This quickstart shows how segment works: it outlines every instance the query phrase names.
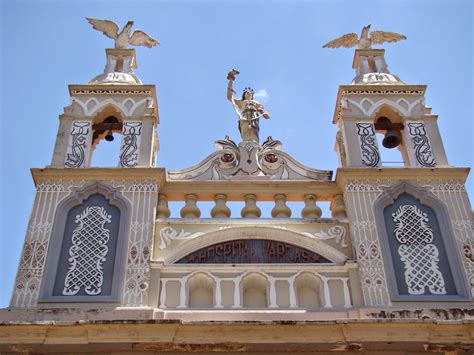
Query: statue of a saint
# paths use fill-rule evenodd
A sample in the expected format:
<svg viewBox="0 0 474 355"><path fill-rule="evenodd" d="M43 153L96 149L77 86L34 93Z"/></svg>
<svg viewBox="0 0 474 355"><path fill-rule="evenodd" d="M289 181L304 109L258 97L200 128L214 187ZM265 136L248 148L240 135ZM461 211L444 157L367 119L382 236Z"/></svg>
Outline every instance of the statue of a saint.
<svg viewBox="0 0 474 355"><path fill-rule="evenodd" d="M233 89L233 82L235 79L235 75L240 73L234 69L228 73L227 79L229 80L227 90L227 99L232 103L239 118L239 122L238 126L243 141L252 141L258 144L259 142L259 119L263 117L268 120L270 117L268 113L262 105L257 101L252 98L254 93L252 89L248 87L244 89L241 100L233 97L232 93L236 93Z"/></svg>

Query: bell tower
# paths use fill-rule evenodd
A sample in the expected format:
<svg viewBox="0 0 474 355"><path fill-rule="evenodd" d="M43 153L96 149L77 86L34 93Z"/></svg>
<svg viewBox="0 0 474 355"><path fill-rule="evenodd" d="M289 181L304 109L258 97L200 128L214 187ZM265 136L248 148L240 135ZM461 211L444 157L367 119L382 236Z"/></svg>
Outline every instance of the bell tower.
<svg viewBox="0 0 474 355"><path fill-rule="evenodd" d="M438 118L425 103L426 85L407 84L388 70L384 49L373 49L368 45L355 51L353 64L356 74L350 85L340 85L332 122L339 127L335 147L340 163L336 180L343 191L360 273L361 283L365 304L375 306L399 306L408 301L433 301L446 302L471 299L474 288L474 270L472 262L472 246L471 208L464 185L469 169L449 166L437 122ZM385 161L382 152L397 149L402 161ZM378 134L383 135L380 145L377 139ZM388 38L397 34L388 33Z"/></svg>
<svg viewBox="0 0 474 355"><path fill-rule="evenodd" d="M113 140L113 133L119 133L121 137L120 157L116 157L118 167L126 168L139 167L154 167L158 145L158 138L156 134L156 128L159 122L155 87L151 85L144 85L134 73L136 66L136 57L134 49L106 49L107 62L103 74L98 75L86 85L69 85L71 104L65 108L64 113L60 117L60 125L51 165L53 167L82 168L91 166L91 158L98 143L102 140Z"/></svg>
<svg viewBox="0 0 474 355"><path fill-rule="evenodd" d="M398 163L405 167L437 167L448 166L448 163L437 124L437 116L431 113L431 108L425 105L425 95L426 85L412 85L406 84L397 76L389 72L384 56L385 49L357 49L354 56L353 67L356 71L356 75L351 84L340 86L333 122L339 127L336 149L343 167L385 167L381 152L384 149L396 149L400 151L401 159ZM382 147L377 143L376 134L384 134Z"/></svg>
<svg viewBox="0 0 474 355"><path fill-rule="evenodd" d="M59 127L51 165L43 169L31 169L36 187L36 196L16 280L11 306L23 308L79 302L84 305L100 303L114 307L126 305L143 306L147 304L150 270L148 264L151 255L155 211L158 192L158 169L154 168L158 149L157 127L159 120L155 86L143 84L134 72L137 65L135 49L123 48L123 44L117 48L106 49L106 63L104 72L94 78L86 85L69 85L70 103L59 117ZM119 156L109 157L117 162L115 169L91 165L92 157L99 142L115 140L114 135L121 138ZM111 21L98 20L102 26L110 26Z"/></svg>

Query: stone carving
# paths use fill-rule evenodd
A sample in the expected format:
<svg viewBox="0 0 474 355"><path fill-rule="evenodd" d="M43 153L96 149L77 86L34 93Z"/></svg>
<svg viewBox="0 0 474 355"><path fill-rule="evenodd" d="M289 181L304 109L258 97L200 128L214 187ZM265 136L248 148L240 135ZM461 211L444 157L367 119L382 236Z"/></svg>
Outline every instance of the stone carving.
<svg viewBox="0 0 474 355"><path fill-rule="evenodd" d="M391 32L381 31L372 31L369 38L369 31L371 26L370 24L363 27L360 38L358 36L356 33L352 33L346 34L340 37L325 44L322 48L338 48L343 47L348 48L353 47L357 45L359 49L371 49L373 44L381 44L385 42L394 42L407 39L404 35Z"/></svg>
<svg viewBox="0 0 474 355"><path fill-rule="evenodd" d="M402 205L396 212L392 214L393 220L396 224L394 232L398 242L401 244L398 250L401 260L405 265L405 280L408 287L408 292L412 295L416 295L425 294L426 287L434 294L446 294L445 284L443 276L438 267L439 257L439 252L436 246L432 244L433 238L433 233L428 223L429 221L427 215L414 205Z"/></svg>
<svg viewBox="0 0 474 355"><path fill-rule="evenodd" d="M198 164L190 168L168 172L168 178L171 180L229 180L235 178L249 178L256 177L273 179L278 180L308 180L329 181L332 175L332 171L319 170L308 168L295 160L285 152L281 151L282 143L270 137L261 145L251 141L242 142L238 145L227 136L224 139L216 141L215 145L218 151L210 155L204 160Z"/></svg>
<svg viewBox="0 0 474 355"><path fill-rule="evenodd" d="M141 133L142 126L142 122L124 122L123 127L123 137L121 149L120 154L120 158L119 163L120 167L130 168L136 166L138 163L138 159L139 141Z"/></svg>
<svg viewBox="0 0 474 355"><path fill-rule="evenodd" d="M68 260L70 264L68 272L65 279L63 295L76 295L83 286L86 294L91 295L97 295L101 293L101 287L103 283L103 276L102 265L105 261L108 250L107 244L110 236L110 231L103 226L107 223L111 223L111 217L103 207L97 206L89 206L81 214L76 216L75 223L79 225L74 229L72 237L72 245L69 251L70 258Z"/></svg>
<svg viewBox="0 0 474 355"><path fill-rule="evenodd" d="M71 134L71 142L72 142L69 153L66 155L66 159L64 165L70 168L76 168L84 166L85 160L85 153L87 149L86 142L87 144L87 138L90 131L91 122L85 121L74 121L72 127Z"/></svg>
<svg viewBox="0 0 474 355"><path fill-rule="evenodd" d="M124 283L122 303L123 306L144 306L148 305L148 292L150 273L149 261L151 256L155 213L154 207L157 203L157 198L158 186L154 181L140 180L135 180L131 181L111 181L112 186L120 191L130 202L131 206L143 206L143 209L133 209L131 218L129 234L126 271Z"/></svg>
<svg viewBox="0 0 474 355"><path fill-rule="evenodd" d="M306 232L300 233L306 236L317 239L322 240L336 239L336 243L339 244L343 248L347 248L348 246L346 243L345 237L346 231L344 227L340 226L335 226L330 228L327 232L323 230L319 232L314 233Z"/></svg>
<svg viewBox="0 0 474 355"><path fill-rule="evenodd" d="M374 127L372 123L355 123L358 129L358 133L359 139L361 145L362 163L366 166L371 167L375 167L379 165L380 159L380 155L376 143L375 132Z"/></svg>
<svg viewBox="0 0 474 355"><path fill-rule="evenodd" d="M94 29L100 31L106 36L115 40L115 48L123 49L128 47L128 45L140 46L142 45L150 48L160 43L148 35L144 32L140 30L135 30L131 35L130 32L131 28L135 22L129 20L120 33L118 25L114 22L109 20L101 20L97 19L87 18L88 22L92 25Z"/></svg>
<svg viewBox="0 0 474 355"><path fill-rule="evenodd" d="M421 121L416 123L408 123L409 131L412 138L413 146L414 151L415 149L415 156L419 164L424 167L432 167L436 166L436 162L432 153L431 147L427 136L425 126Z"/></svg>
<svg viewBox="0 0 474 355"><path fill-rule="evenodd" d="M171 244L171 241L176 240L190 240L205 234L204 232L185 232L182 228L180 232L168 226L161 229L159 233L161 239L161 243L159 247L160 249L164 249Z"/></svg>

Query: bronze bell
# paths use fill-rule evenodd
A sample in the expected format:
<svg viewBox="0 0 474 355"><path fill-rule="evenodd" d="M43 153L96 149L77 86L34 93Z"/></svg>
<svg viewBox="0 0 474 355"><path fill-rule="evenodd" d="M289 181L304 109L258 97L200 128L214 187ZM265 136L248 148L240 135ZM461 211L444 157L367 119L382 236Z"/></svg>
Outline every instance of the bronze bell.
<svg viewBox="0 0 474 355"><path fill-rule="evenodd" d="M110 129L105 137L105 140L109 142L112 142L114 139L112 130Z"/></svg>
<svg viewBox="0 0 474 355"><path fill-rule="evenodd" d="M382 143L385 148L391 149L396 147L401 144L401 134L399 130L395 129L387 129L383 140Z"/></svg>

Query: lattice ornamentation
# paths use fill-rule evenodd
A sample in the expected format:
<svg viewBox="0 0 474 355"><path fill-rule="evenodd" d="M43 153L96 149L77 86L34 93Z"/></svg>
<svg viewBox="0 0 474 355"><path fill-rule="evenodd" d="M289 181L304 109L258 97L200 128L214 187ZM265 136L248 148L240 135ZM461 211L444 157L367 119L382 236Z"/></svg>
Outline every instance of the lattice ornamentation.
<svg viewBox="0 0 474 355"><path fill-rule="evenodd" d="M120 159L119 163L120 167L130 168L138 165L138 161L139 143L142 127L142 122L124 122L123 127L123 137L121 149L120 154Z"/></svg>
<svg viewBox="0 0 474 355"><path fill-rule="evenodd" d="M87 148L87 138L89 134L91 127L91 122L85 121L74 121L72 127L71 134L71 146L67 153L64 165L69 168L76 168L83 167L85 163L85 159Z"/></svg>
<svg viewBox="0 0 474 355"><path fill-rule="evenodd" d="M401 244L398 249L400 260L404 263L405 269L405 281L408 287L409 294L414 295L425 294L427 287L432 294L446 294L445 282L438 265L439 261L439 252L437 247L432 243L433 239L433 233L428 223L429 221L427 214L422 212L419 208L413 205L402 205L396 212L392 214L393 220L396 223L394 232L399 243Z"/></svg>
<svg viewBox="0 0 474 355"><path fill-rule="evenodd" d="M413 205L401 205L396 213L392 214L393 219L396 223L395 234L399 243L404 244L423 244L432 243L433 239L433 232L428 224L429 220L426 213L423 213L420 209Z"/></svg>
<svg viewBox="0 0 474 355"><path fill-rule="evenodd" d="M376 143L375 132L374 127L372 123L356 123L358 131L357 131L359 138L362 157L362 161L363 165L370 167L375 167L379 165L380 161L380 155Z"/></svg>
<svg viewBox="0 0 474 355"><path fill-rule="evenodd" d="M106 256L108 252L107 244L110 237L110 231L105 226L106 223L111 223L111 217L103 207L99 206L90 206L85 208L81 214L76 216L75 223L79 225L74 229L72 237L72 245L69 251L70 258L68 260L70 264L65 280L63 295L75 295L84 287L85 294L92 295L97 295L101 293L101 289L103 282L103 264L106 260Z"/></svg>
<svg viewBox="0 0 474 355"><path fill-rule="evenodd" d="M424 123L420 122L415 123L408 123L409 132L412 138L413 148L415 151L415 156L419 164L424 167L432 167L436 166L436 162L434 157L432 151L426 131Z"/></svg>

